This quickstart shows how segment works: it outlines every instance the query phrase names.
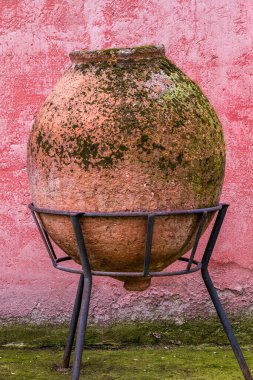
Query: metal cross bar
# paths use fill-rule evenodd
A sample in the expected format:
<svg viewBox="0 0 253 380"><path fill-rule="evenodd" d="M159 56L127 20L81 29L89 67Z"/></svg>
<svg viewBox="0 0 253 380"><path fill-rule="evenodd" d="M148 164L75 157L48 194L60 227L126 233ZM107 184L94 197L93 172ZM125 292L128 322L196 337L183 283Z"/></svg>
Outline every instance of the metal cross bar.
<svg viewBox="0 0 253 380"><path fill-rule="evenodd" d="M56 266L56 262L57 258L55 253L48 235L41 221L39 214L32 209L32 215L35 221L37 227L39 231L41 237L48 252L50 258L52 262L53 266Z"/></svg>
<svg viewBox="0 0 253 380"><path fill-rule="evenodd" d="M187 271L190 271L196 251L197 251L198 244L203 230L206 218L207 212L203 212L200 219L198 229L194 243L191 253L189 261L187 267Z"/></svg>
<svg viewBox="0 0 253 380"><path fill-rule="evenodd" d="M150 263L151 259L152 242L153 238L154 217L151 213L147 218L147 224L146 243L145 251L144 268L143 275L145 276L149 276Z"/></svg>

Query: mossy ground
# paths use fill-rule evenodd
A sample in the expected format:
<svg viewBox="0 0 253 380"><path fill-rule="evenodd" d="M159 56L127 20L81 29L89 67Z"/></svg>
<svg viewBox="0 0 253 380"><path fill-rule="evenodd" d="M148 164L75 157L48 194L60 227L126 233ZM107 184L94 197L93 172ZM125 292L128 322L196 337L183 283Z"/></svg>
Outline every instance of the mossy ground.
<svg viewBox="0 0 253 380"><path fill-rule="evenodd" d="M237 364L230 349L221 347L211 346L199 346L195 347L189 346L182 346L184 347L154 348L147 347L116 350L93 350L89 349L84 352L81 379L90 380L111 380L115 379L126 380L149 380L172 379L183 380L187 379L202 380L238 380L243 379ZM22 380L34 380L41 379L45 380L70 379L70 370L64 371L57 369L57 364L60 364L63 352L59 349L9 349L0 350L1 358L1 380L17 379ZM253 367L253 350L246 349L244 352L246 359L252 369Z"/></svg>
<svg viewBox="0 0 253 380"><path fill-rule="evenodd" d="M182 326L171 322L163 323L140 323L99 327L89 326L87 335L86 346L83 357L83 365L81 379L88 380L92 379L153 380L163 379L226 380L239 380L243 378L226 338L217 320L186 321ZM70 370L62 371L57 366L61 364L63 349L66 338L67 330L66 326L45 326L11 325L0 328L0 380L16 379L20 380L41 379L47 380L70 379ZM253 321L249 319L242 321L232 322L237 338L241 345L249 367L253 372Z"/></svg>

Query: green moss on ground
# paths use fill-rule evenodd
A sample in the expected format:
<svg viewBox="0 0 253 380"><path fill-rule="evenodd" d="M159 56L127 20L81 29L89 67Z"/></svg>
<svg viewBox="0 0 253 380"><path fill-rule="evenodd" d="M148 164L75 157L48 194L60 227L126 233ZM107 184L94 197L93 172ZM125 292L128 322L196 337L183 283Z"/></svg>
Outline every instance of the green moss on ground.
<svg viewBox="0 0 253 380"><path fill-rule="evenodd" d="M205 320L191 320L179 325L173 322L159 322L120 324L108 326L89 326L87 334L86 345L83 358L83 366L81 379L89 380L93 379L100 380L150 380L165 380L169 379L186 380L239 380L243 378L218 319L207 319ZM64 346L68 330L66 326L54 326L10 325L0 327L0 380L16 379L21 380L53 380L70 378L70 370L63 370L59 368L62 359ZM232 320L232 324L237 337L242 347L249 366L253 371L253 319Z"/></svg>
<svg viewBox="0 0 253 380"><path fill-rule="evenodd" d="M120 323L107 326L98 326L92 325L88 326L86 338L86 345L92 347L118 347L148 345L148 346L165 345L195 345L206 344L227 345L228 342L218 318L208 319L199 319L185 321L182 325L171 321L157 322L158 321L150 322ZM23 325L14 324L0 327L0 346L4 346L7 344L21 344L25 347L29 348L56 347L63 347L65 343L68 330L67 326L51 325ZM235 333L240 343L244 345L249 345L253 344L253 319L247 318L242 319L236 318L231 318L231 322Z"/></svg>
<svg viewBox="0 0 253 380"><path fill-rule="evenodd" d="M91 380L111 380L115 379L120 380L161 380L173 379L182 380L209 380L213 379L218 380L238 380L243 379L237 364L230 349L216 346L210 347L200 346L196 347L188 346L186 347L173 347L112 350L85 350L83 358L83 367L80 379ZM58 349L5 349L0 351L0 367L1 371L0 380L14 379L23 380L34 380L41 379L45 380L70 379L70 370L61 370L57 367L60 363L62 358L62 351ZM244 349L246 359L251 369L253 368L253 349Z"/></svg>

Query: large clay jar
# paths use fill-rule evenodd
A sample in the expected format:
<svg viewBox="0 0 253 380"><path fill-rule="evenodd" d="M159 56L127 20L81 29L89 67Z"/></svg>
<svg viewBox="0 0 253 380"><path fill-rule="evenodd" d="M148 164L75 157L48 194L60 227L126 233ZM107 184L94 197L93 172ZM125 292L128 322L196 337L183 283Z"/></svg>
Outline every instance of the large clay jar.
<svg viewBox="0 0 253 380"><path fill-rule="evenodd" d="M134 48L112 49L97 51L77 51L70 54L72 64L59 81L37 114L28 144L28 167L32 199L36 206L62 210L96 212L169 210L208 207L218 204L224 175L225 151L221 125L212 107L197 85L165 57L164 46L143 46ZM142 271L144 262L146 223L144 218L101 218L83 218L82 227L92 269L106 271ZM196 216L179 216L175 217L163 217L155 219L151 267L152 271L160 271L188 251L192 246L198 220ZM70 220L65 216L43 215L43 222L53 240L76 261L81 262ZM133 290L143 290L149 286L150 279L125 277L125 288Z"/></svg>

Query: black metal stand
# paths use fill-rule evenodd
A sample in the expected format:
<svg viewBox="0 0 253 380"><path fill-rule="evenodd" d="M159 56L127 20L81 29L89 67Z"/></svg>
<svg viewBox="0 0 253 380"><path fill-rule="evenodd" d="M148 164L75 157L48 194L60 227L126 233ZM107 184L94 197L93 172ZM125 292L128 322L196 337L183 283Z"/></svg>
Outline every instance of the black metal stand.
<svg viewBox="0 0 253 380"><path fill-rule="evenodd" d="M235 355L242 372L245 380L253 380L251 373L244 358L229 321L222 306L208 271L208 265L218 236L228 207L228 204L221 204L215 207L191 210L164 211L162 212L134 212L100 213L67 212L38 208L31 204L29 206L44 243L51 259L54 267L63 271L80 274L80 278L78 287L72 316L66 345L63 360L63 368L69 368L70 358L75 336L76 335L75 353L72 371L72 380L79 380L84 342L86 330L92 285L92 275L105 276L116 276L149 277L168 276L188 274L200 270L205 284ZM146 217L147 223L146 247L143 268L143 272L103 272L91 270L85 245L84 238L80 222L80 217L115 217ZM199 221L195 241L189 258L182 257L178 260L186 263L186 269L168 272L150 272L150 261L151 257L153 228L155 218L162 216L187 215L199 214ZM40 213L68 216L71 220L75 234L79 250L82 266L82 270L63 267L59 263L72 259L68 256L57 258L48 234L40 218ZM201 262L194 259L206 218L208 213L216 213L215 221L206 247Z"/></svg>

